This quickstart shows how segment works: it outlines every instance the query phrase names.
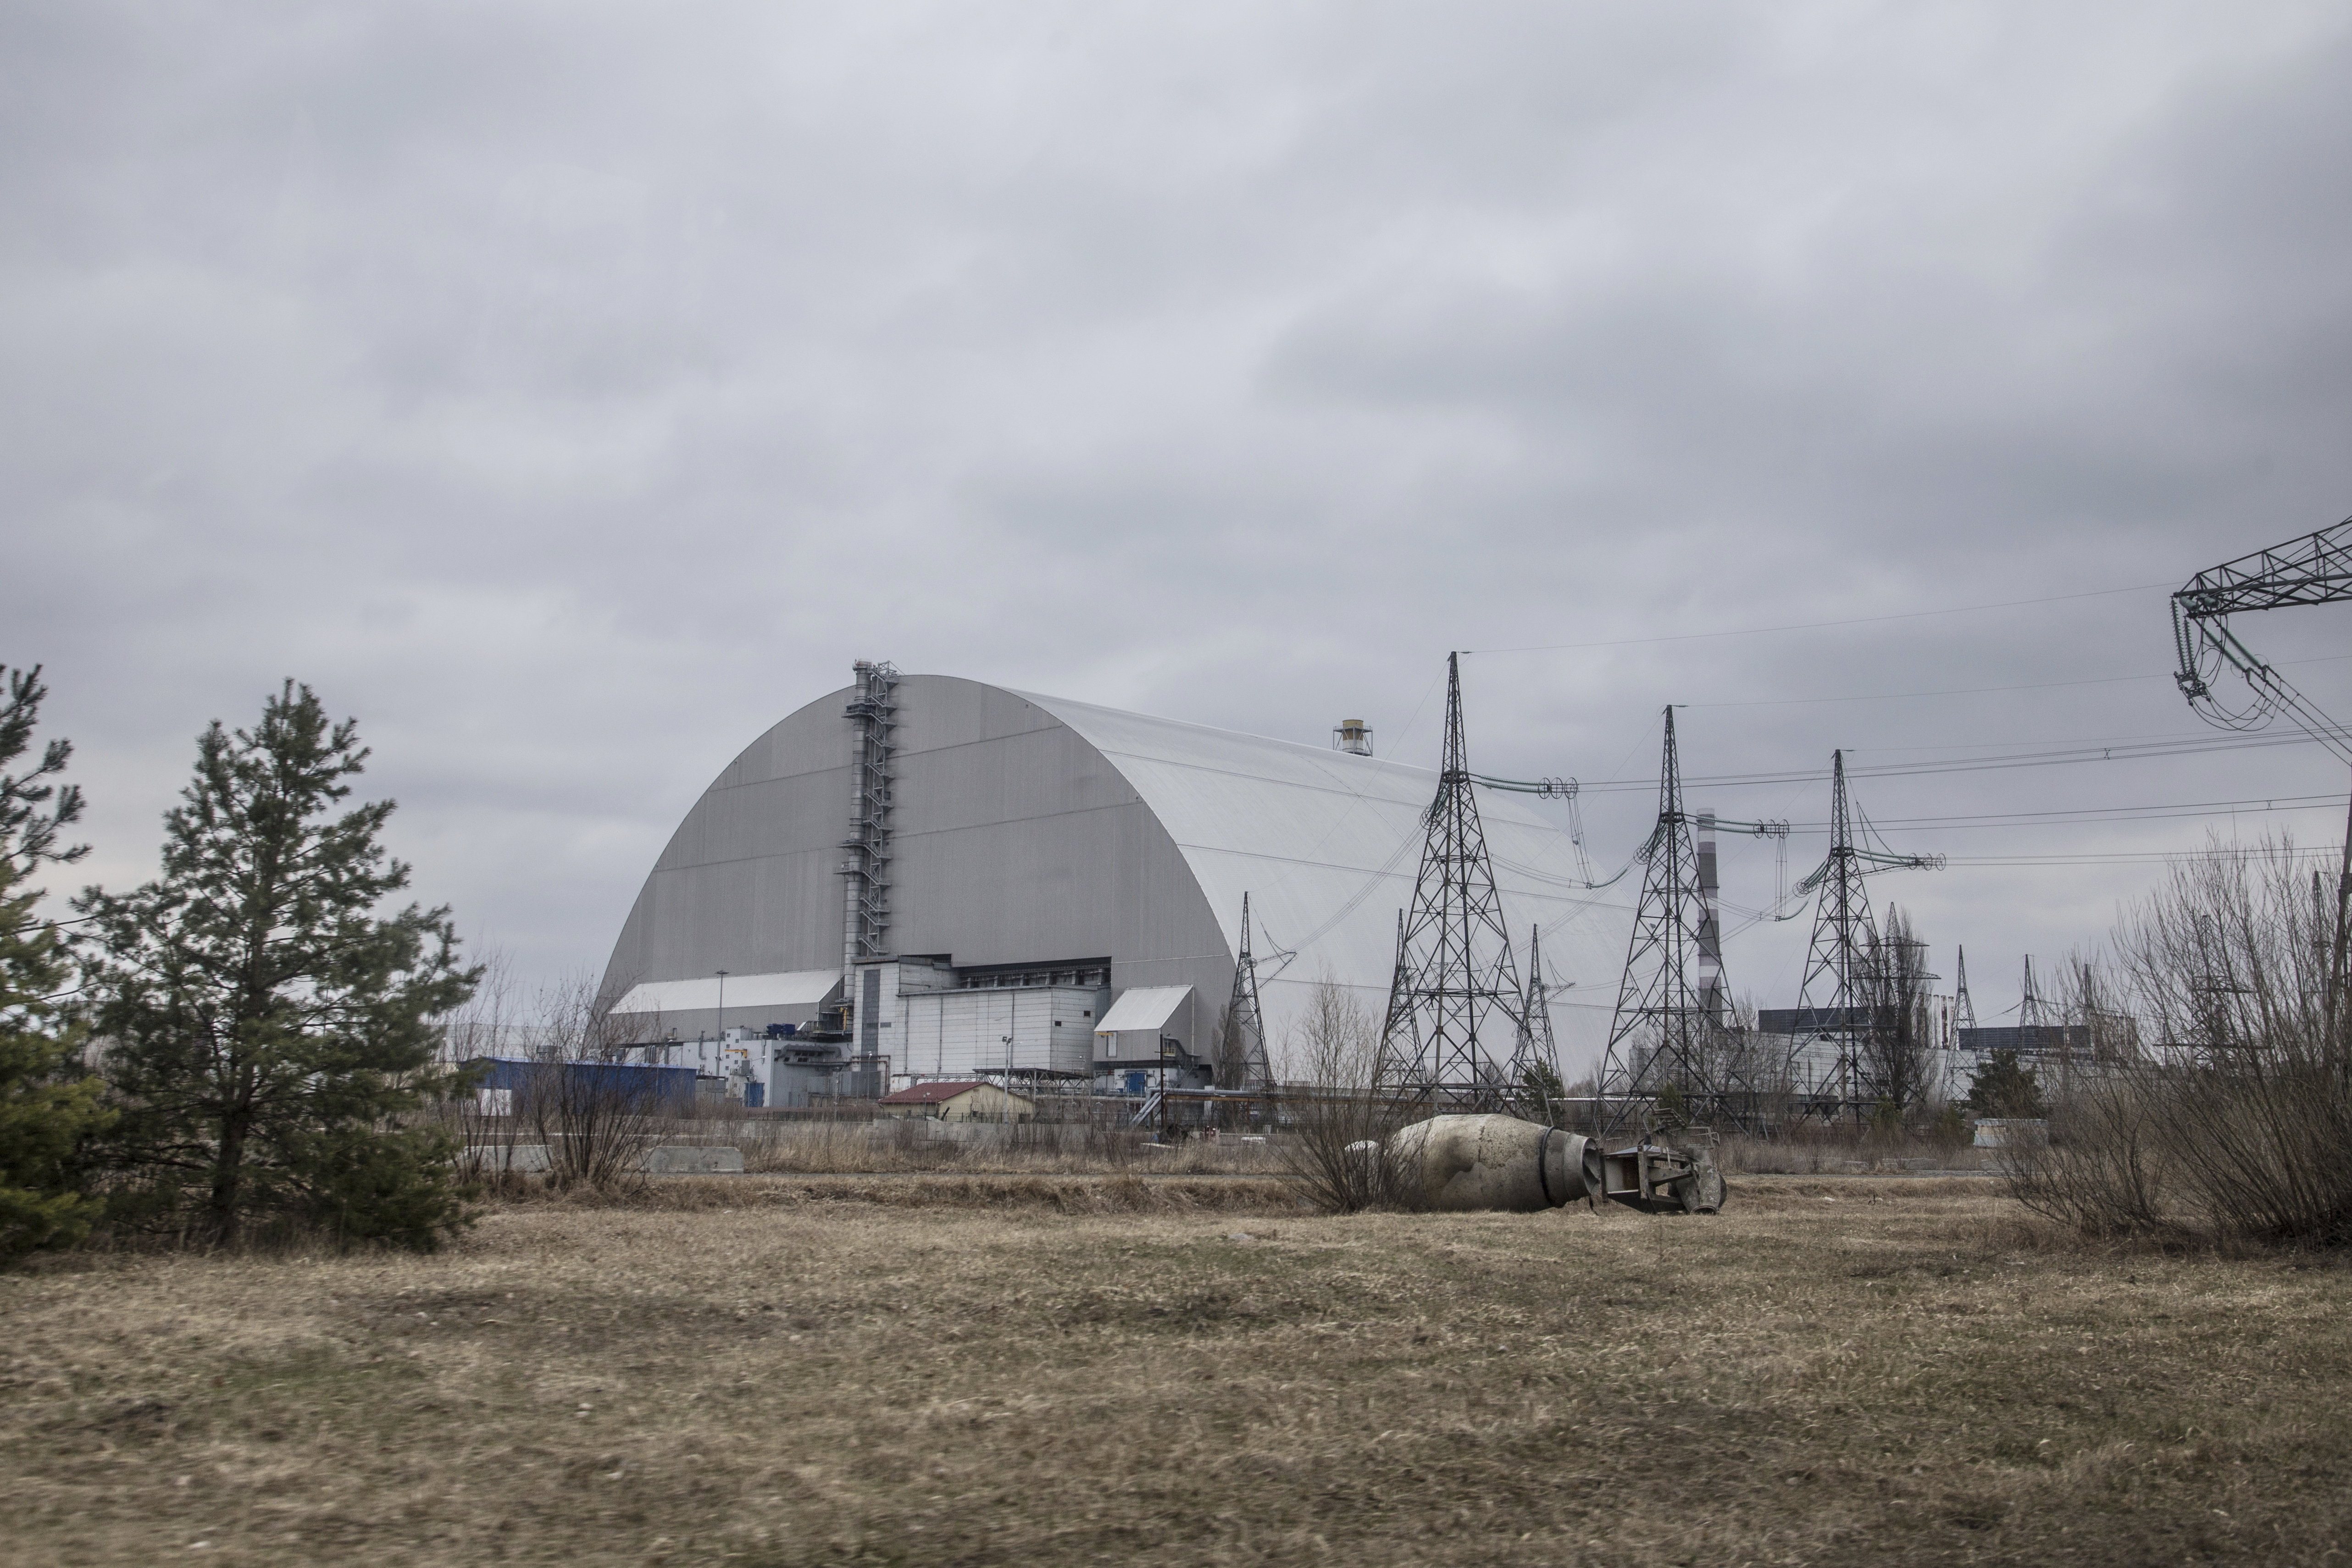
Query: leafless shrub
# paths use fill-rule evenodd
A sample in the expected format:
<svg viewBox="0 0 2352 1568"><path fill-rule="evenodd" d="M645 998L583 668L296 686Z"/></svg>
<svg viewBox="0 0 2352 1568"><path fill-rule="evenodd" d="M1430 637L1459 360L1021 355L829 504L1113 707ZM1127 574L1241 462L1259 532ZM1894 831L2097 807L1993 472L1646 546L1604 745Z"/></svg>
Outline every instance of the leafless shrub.
<svg viewBox="0 0 2352 1568"><path fill-rule="evenodd" d="M2170 1089L2140 1074L2119 1073L2099 1081L2080 1082L2053 1107L2048 1143L2021 1145L2001 1151L2000 1164L2013 1194L2036 1212L2063 1221L2086 1235L2155 1234L2180 1228L2177 1218L2167 1214L2165 1193L2180 1173L2168 1168L2172 1153L2161 1134L2163 1103Z"/></svg>
<svg viewBox="0 0 2352 1568"><path fill-rule="evenodd" d="M662 1138L662 1120L675 1109L657 1093L651 1070L622 1064L634 1019L617 1023L590 981L580 979L550 988L540 996L539 1025L545 1032L515 1094L516 1120L527 1122L547 1150L547 1180L552 1186L606 1188L640 1182L643 1158Z"/></svg>
<svg viewBox="0 0 2352 1568"><path fill-rule="evenodd" d="M2091 1025L2089 1061L2067 1063L2055 1097L2048 1148L2022 1150L2011 1158L2012 1189L2027 1205L2093 1234L2200 1231L2212 1237L2326 1245L2352 1242L2352 1010L2330 992L2336 906L2288 840L2251 847L2216 844L2206 855L2175 863L2158 892L2127 915L2116 936L2113 990L2093 967L2076 966L2073 1010Z"/></svg>
<svg viewBox="0 0 2352 1568"><path fill-rule="evenodd" d="M1407 1207L1410 1187L1387 1151L1390 1134L1414 1116L1412 1108L1389 1090L1393 1074L1383 1056L1380 1028L1349 990L1326 975L1313 988L1308 1005L1292 1024L1287 1042L1292 1060L1304 1067L1313 1088L1286 1096L1284 1111L1289 1125L1277 1155L1287 1177L1315 1207L1336 1213Z"/></svg>
<svg viewBox="0 0 2352 1568"><path fill-rule="evenodd" d="M473 1001L445 1022L444 1059L453 1063L487 1061L498 1064L442 1109L443 1119L458 1139L463 1175L494 1192L529 1185L538 1168L551 1186L609 1187L637 1182L645 1153L663 1139L670 1121L695 1109L662 1100L645 1067L623 1062L642 1017L616 1022L586 978L557 983L524 1001L504 958L494 956ZM543 1168L522 1156L536 1147L546 1150Z"/></svg>
<svg viewBox="0 0 2352 1568"><path fill-rule="evenodd" d="M498 1191L515 1183L515 1149L527 1128L512 1113L512 1091L479 1082L461 1082L457 1095L440 1108L440 1118L454 1137L460 1176L467 1184ZM466 1004L444 1021L443 1062L452 1066L511 1053L517 1035L526 1027L510 962L502 951L488 947L480 952L484 979Z"/></svg>

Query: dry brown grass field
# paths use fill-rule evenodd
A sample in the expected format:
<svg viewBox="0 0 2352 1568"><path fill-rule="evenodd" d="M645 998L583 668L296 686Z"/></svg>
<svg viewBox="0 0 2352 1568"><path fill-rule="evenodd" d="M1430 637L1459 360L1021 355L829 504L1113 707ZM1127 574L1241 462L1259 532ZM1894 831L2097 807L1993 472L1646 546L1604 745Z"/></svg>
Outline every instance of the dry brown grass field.
<svg viewBox="0 0 2352 1568"><path fill-rule="evenodd" d="M863 1174L881 1172L944 1171L1000 1175L1080 1175L1132 1172L1150 1175L1277 1175L1282 1168L1278 1152L1262 1140L1235 1136L1218 1139L1189 1138L1171 1145L1153 1142L1144 1131L1033 1124L992 1125L983 1123L947 1129L916 1119L859 1123L830 1121L730 1121L717 1117L702 1119L698 1136L667 1135L665 1142L728 1144L742 1151L748 1171L772 1174Z"/></svg>
<svg viewBox="0 0 2352 1568"><path fill-rule="evenodd" d="M1263 1183L944 1176L868 1181L753 1177L663 1184L646 1207L526 1203L495 1208L459 1247L436 1258L75 1256L0 1279L5 1330L5 1561L13 1563L1734 1563L2342 1562L2352 1544L2352 1270L2295 1260L2086 1251L2033 1227L1982 1180L1752 1177L1715 1219L1576 1208L1546 1215L1307 1217Z"/></svg>

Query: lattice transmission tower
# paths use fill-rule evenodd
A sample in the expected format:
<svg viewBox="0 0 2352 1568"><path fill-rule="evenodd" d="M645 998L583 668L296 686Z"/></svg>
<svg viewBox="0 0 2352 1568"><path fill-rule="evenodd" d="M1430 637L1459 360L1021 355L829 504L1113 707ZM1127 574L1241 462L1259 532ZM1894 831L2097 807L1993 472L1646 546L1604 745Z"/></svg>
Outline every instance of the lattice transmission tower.
<svg viewBox="0 0 2352 1568"><path fill-rule="evenodd" d="M1530 925L1528 967L1522 1015L1521 1039L1517 1053L1523 1063L1541 1064L1556 1081L1559 1071L1556 1039L1549 1005L1549 985L1540 951L1540 930Z"/></svg>
<svg viewBox="0 0 2352 1568"><path fill-rule="evenodd" d="M1964 946L1957 950L1956 973L1956 990L1953 1006L1954 1043L1958 1045L1958 1034L1960 1030L1976 1030L1979 1025L1968 983Z"/></svg>
<svg viewBox="0 0 2352 1568"><path fill-rule="evenodd" d="M2020 1030L2038 1030L2045 1025L2046 1000L2040 994L2033 969L2032 956L2027 953L2024 956L2019 1018ZM2021 1040L2028 1038L2021 1034Z"/></svg>
<svg viewBox="0 0 2352 1568"><path fill-rule="evenodd" d="M1393 1088L1407 1099L1444 1111L1499 1110L1514 1100L1524 1078L1526 1040L1523 998L1466 761L1457 654L1450 653L1444 755L1438 790L1424 817L1425 840L1412 904L1402 924L1399 963L1381 1041L1382 1062L1394 1064Z"/></svg>
<svg viewBox="0 0 2352 1568"><path fill-rule="evenodd" d="M1217 1063L1218 1087L1225 1089L1271 1090L1273 1081L1259 996L1255 962L1251 946L1249 894L1244 893L1241 932L1232 993L1226 1009Z"/></svg>
<svg viewBox="0 0 2352 1568"><path fill-rule="evenodd" d="M1941 856L1900 855L1885 849L1851 800L1841 750L1833 753L1831 849L1823 864L1799 884L1798 892L1819 894L1791 1050L1792 1077L1795 1053L1809 1043L1825 1043L1834 1051L1834 1074L1830 1083L1806 1086L1817 1104L1861 1107L1874 1034L1888 1021L1878 1017L1876 966L1881 946L1864 883L1866 875L1888 869L1937 869L1944 863Z"/></svg>
<svg viewBox="0 0 2352 1568"><path fill-rule="evenodd" d="M1415 985L1410 954L1406 943L1405 912L1399 909L1391 990L1372 1077L1375 1082L1391 1090L1402 1082L1409 1067L1420 1059L1421 1046L1414 1000Z"/></svg>
<svg viewBox="0 0 2352 1568"><path fill-rule="evenodd" d="M1725 1017L1725 988L1715 895L1714 820L1708 814L1703 852L1683 804L1677 741L1672 707L1666 708L1656 822L1640 854L1645 874L1598 1085L1603 1131L1615 1129L1671 1086L1701 1118L1743 1121L1754 1113L1759 1095Z"/></svg>

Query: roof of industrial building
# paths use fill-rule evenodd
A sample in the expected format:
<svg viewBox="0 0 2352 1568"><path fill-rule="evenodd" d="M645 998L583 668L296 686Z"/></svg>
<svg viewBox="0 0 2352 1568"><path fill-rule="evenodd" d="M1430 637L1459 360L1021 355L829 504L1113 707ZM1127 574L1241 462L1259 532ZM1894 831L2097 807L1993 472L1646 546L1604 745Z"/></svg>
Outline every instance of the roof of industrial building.
<svg viewBox="0 0 2352 1568"><path fill-rule="evenodd" d="M972 1091L983 1088L998 1088L1011 1098L1026 1101L1025 1097L983 1080L930 1082L917 1084L887 1093L880 1103L886 1104L916 1104L946 1103Z"/></svg>
<svg viewBox="0 0 2352 1568"><path fill-rule="evenodd" d="M1124 991L1097 1024L1094 1032L1099 1034L1158 1030L1165 1025L1193 988L1189 986L1170 987L1136 987Z"/></svg>
<svg viewBox="0 0 2352 1568"><path fill-rule="evenodd" d="M842 982L839 969L760 974L728 974L722 981L717 975L635 985L611 1009L625 1014L671 1013L726 1006L745 1009L803 1006L814 1008L823 1003Z"/></svg>

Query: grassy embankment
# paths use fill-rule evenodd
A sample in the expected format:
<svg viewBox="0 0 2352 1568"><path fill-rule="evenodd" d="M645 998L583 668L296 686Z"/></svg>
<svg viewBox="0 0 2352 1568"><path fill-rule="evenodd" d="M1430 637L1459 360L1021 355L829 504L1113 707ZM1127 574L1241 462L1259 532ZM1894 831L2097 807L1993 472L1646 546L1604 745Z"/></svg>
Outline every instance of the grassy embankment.
<svg viewBox="0 0 2352 1568"><path fill-rule="evenodd" d="M2320 1561L2352 1545L2352 1324L2344 1268L2075 1249L2031 1227L1984 1182L1754 1178L1714 1220L1575 1209L1538 1216L1308 1218L1259 1183L938 1177L871 1183L770 1178L663 1185L659 1208L603 1209L546 1202L498 1208L459 1249L436 1258L72 1257L0 1281L8 1515L0 1552L11 1563L830 1563L1299 1562L1534 1563Z"/></svg>

